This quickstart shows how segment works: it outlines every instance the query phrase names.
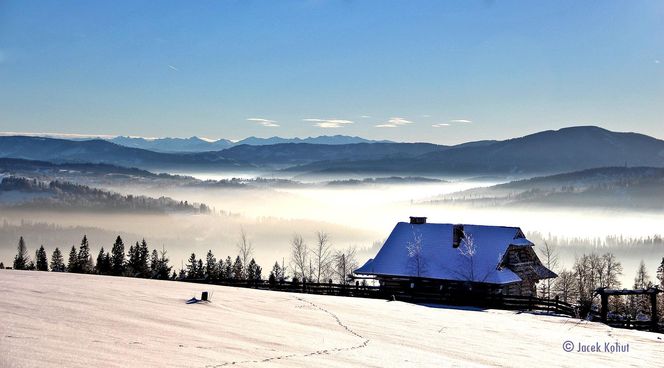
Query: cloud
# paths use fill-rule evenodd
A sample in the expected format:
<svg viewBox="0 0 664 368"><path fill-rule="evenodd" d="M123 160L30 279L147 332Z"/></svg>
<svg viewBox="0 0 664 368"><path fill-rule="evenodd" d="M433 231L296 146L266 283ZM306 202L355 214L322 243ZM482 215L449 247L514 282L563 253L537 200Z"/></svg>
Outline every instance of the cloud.
<svg viewBox="0 0 664 368"><path fill-rule="evenodd" d="M367 115L362 115L359 117L366 119L371 118L371 116Z"/></svg>
<svg viewBox="0 0 664 368"><path fill-rule="evenodd" d="M180 70L176 67L172 65L167 65L169 69L170 68L171 70L178 71Z"/></svg>
<svg viewBox="0 0 664 368"><path fill-rule="evenodd" d="M248 118L245 120L257 123L265 127L279 127L280 125L275 123L277 122L276 121L268 119L260 118Z"/></svg>
<svg viewBox="0 0 664 368"><path fill-rule="evenodd" d="M375 125L375 127L380 128L394 128L399 127L405 125L412 124L415 122L399 117L392 117L385 123Z"/></svg>
<svg viewBox="0 0 664 368"><path fill-rule="evenodd" d="M471 120L463 119L455 119L453 120L448 121L451 123L472 123L472 121Z"/></svg>
<svg viewBox="0 0 664 368"><path fill-rule="evenodd" d="M325 119L311 118L307 118L302 121L311 122L315 124L313 125L322 128L340 128L346 125L355 123L349 120L335 119Z"/></svg>
<svg viewBox="0 0 664 368"><path fill-rule="evenodd" d="M660 60L656 59L658 60L654 60L655 65L656 64L660 64ZM0 59L1 61L1 57Z"/></svg>
<svg viewBox="0 0 664 368"><path fill-rule="evenodd" d="M448 123L436 123L438 124L433 124L432 127L437 128L450 126L450 124Z"/></svg>

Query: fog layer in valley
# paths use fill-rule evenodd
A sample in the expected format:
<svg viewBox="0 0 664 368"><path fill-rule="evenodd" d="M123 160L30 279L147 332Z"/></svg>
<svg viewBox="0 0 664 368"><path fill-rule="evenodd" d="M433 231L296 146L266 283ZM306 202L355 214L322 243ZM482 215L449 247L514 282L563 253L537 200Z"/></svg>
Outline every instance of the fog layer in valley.
<svg viewBox="0 0 664 368"><path fill-rule="evenodd" d="M274 262L289 258L289 241L294 233L299 233L312 245L316 231L329 232L335 248L358 247L361 264L379 249L375 243L384 240L398 221L407 221L409 216L427 216L431 222L519 226L527 233L537 232L547 236L566 238L601 238L618 235L628 238L647 237L663 233L664 213L623 210L544 207L512 208L508 206L494 206L450 205L429 200L441 195L478 187L497 184L503 181L454 180L434 183L329 185L325 183L289 186L203 188L196 186L153 186L149 183L127 186L109 185L103 188L121 193L154 197L167 196L177 200L204 203L213 208L213 214L125 214L28 211L24 210L2 211L0 218L4 223L0 235L0 261L10 265L18 236L24 236L32 251L42 243L50 253L57 246L68 251L73 244L77 245L84 233L88 235L95 253L101 245L108 250L117 234L122 235L127 245L144 237L152 248L166 248L175 267L179 268L192 251L201 257L210 248L218 258L236 255L235 247L240 231L244 229L253 244L255 257L267 273ZM624 266L623 285L629 286L639 261L643 258L653 275L664 251L633 249L620 259ZM587 250L572 246L558 247L563 265L569 267L575 256ZM209 174L195 175L202 179L210 179ZM219 173L214 179L231 177Z"/></svg>

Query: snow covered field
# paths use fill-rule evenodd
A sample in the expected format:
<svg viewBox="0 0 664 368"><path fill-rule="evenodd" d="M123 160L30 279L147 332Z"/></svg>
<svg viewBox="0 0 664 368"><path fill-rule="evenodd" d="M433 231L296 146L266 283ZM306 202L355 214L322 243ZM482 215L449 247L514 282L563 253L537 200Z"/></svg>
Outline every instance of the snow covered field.
<svg viewBox="0 0 664 368"><path fill-rule="evenodd" d="M605 366L626 367L657 367L664 361L664 335L610 328L597 323L580 322L572 319L495 310L471 310L413 305L401 302L285 293L174 282L86 275L0 270L0 366L5 367L146 367L219 367L228 365L245 366L323 367L484 366L526 367L530 366L583 367ZM616 343L629 345L629 352L575 352L579 344L601 345ZM212 303L187 305L184 301L204 290L212 292ZM562 346L568 340L574 343L574 352L565 352Z"/></svg>

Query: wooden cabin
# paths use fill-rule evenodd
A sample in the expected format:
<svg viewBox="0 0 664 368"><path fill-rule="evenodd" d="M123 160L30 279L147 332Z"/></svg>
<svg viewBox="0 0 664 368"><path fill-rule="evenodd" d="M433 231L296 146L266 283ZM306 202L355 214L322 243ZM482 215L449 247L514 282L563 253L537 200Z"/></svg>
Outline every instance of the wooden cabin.
<svg viewBox="0 0 664 368"><path fill-rule="evenodd" d="M543 265L533 250L534 244L527 239L519 227L426 223L426 217L411 217L409 222L399 222L374 258L369 260L361 267L354 271L355 274L376 279L386 291L402 293L412 290L453 294L471 291L478 293L527 296L536 295L536 285L541 280L558 276Z"/></svg>

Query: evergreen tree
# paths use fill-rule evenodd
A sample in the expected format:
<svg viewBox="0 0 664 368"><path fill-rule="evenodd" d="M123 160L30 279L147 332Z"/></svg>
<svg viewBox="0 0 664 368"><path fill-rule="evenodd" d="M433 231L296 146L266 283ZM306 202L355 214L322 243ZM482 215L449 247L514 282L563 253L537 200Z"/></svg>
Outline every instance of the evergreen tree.
<svg viewBox="0 0 664 368"><path fill-rule="evenodd" d="M17 270L23 270L27 268L29 260L28 258L27 249L25 242L22 236L21 236L18 243L17 248L17 253L14 259L13 268Z"/></svg>
<svg viewBox="0 0 664 368"><path fill-rule="evenodd" d="M31 260L28 263L28 264L25 269L27 270L34 271L36 268L35 262Z"/></svg>
<svg viewBox="0 0 664 368"><path fill-rule="evenodd" d="M52 254L50 266L52 272L62 272L66 271L66 268L64 264L63 257L63 256L60 250L56 247Z"/></svg>
<svg viewBox="0 0 664 368"><path fill-rule="evenodd" d="M225 279L232 279L233 277L233 264L230 256L227 256L223 267L224 269Z"/></svg>
<svg viewBox="0 0 664 368"><path fill-rule="evenodd" d="M149 257L150 253L148 248L148 244L144 238L139 245L137 242L138 250L138 276L143 278L150 277Z"/></svg>
<svg viewBox="0 0 664 368"><path fill-rule="evenodd" d="M111 274L117 276L123 275L125 271L125 251L124 244L120 236L117 236L115 243L113 245L110 258L111 268Z"/></svg>
<svg viewBox="0 0 664 368"><path fill-rule="evenodd" d="M150 277L155 279L159 268L159 255L156 249L152 249L154 250L151 252L150 261Z"/></svg>
<svg viewBox="0 0 664 368"><path fill-rule="evenodd" d="M664 290L664 256L657 270L657 278L660 282L660 288L663 288Z"/></svg>
<svg viewBox="0 0 664 368"><path fill-rule="evenodd" d="M198 262L197 262L195 253L192 253L188 260L188 262L186 266L187 270L186 271L186 277L190 279L192 279L196 278L197 274L197 270Z"/></svg>
<svg viewBox="0 0 664 368"><path fill-rule="evenodd" d="M78 272L87 273L92 272L91 263L91 258L88 240L86 235L84 235L83 239L82 239L78 254Z"/></svg>
<svg viewBox="0 0 664 368"><path fill-rule="evenodd" d="M168 279L171 271L172 267L168 265L169 260L166 256L167 253L163 247L158 260L156 272L156 278L161 279ZM173 279L175 279L175 272L173 272Z"/></svg>
<svg viewBox="0 0 664 368"><path fill-rule="evenodd" d="M126 271L125 273L129 276L136 277L138 268L139 260L139 256L138 249L139 245L137 241L135 246L131 245L128 252L128 258L126 266Z"/></svg>
<svg viewBox="0 0 664 368"><path fill-rule="evenodd" d="M179 280L183 280L187 278L187 273L185 269L180 269L178 277Z"/></svg>
<svg viewBox="0 0 664 368"><path fill-rule="evenodd" d="M39 271L48 271L48 263L47 254L42 244L38 250L37 249L35 260L36 258L36 269Z"/></svg>
<svg viewBox="0 0 664 368"><path fill-rule="evenodd" d="M69 256L67 268L67 272L76 273L80 272L79 269L79 265L78 254L75 246L72 246Z"/></svg>
<svg viewBox="0 0 664 368"><path fill-rule="evenodd" d="M257 264L253 258L252 258L249 263L246 269L246 279L252 282L256 282L261 281L262 277L262 268Z"/></svg>
<svg viewBox="0 0 664 368"><path fill-rule="evenodd" d="M218 277L216 258L214 256L211 250L209 250L206 257L205 272L205 278L212 280L216 280Z"/></svg>
<svg viewBox="0 0 664 368"><path fill-rule="evenodd" d="M97 274L104 275L108 274L110 271L110 258L109 254L104 251L103 245L100 250L96 259L96 262L95 271Z"/></svg>
<svg viewBox="0 0 664 368"><path fill-rule="evenodd" d="M285 278L284 271L280 265L276 261L271 272L271 275L274 275L275 281L282 282L283 282Z"/></svg>
<svg viewBox="0 0 664 368"><path fill-rule="evenodd" d="M0 269L5 269L4 263L2 262L0 262Z"/></svg>
<svg viewBox="0 0 664 368"><path fill-rule="evenodd" d="M235 280L244 280L244 268L242 264L242 261L238 255L232 267L232 278Z"/></svg>
<svg viewBox="0 0 664 368"><path fill-rule="evenodd" d="M204 279L205 277L205 271L202 259L199 259L198 262L196 270L196 279Z"/></svg>

